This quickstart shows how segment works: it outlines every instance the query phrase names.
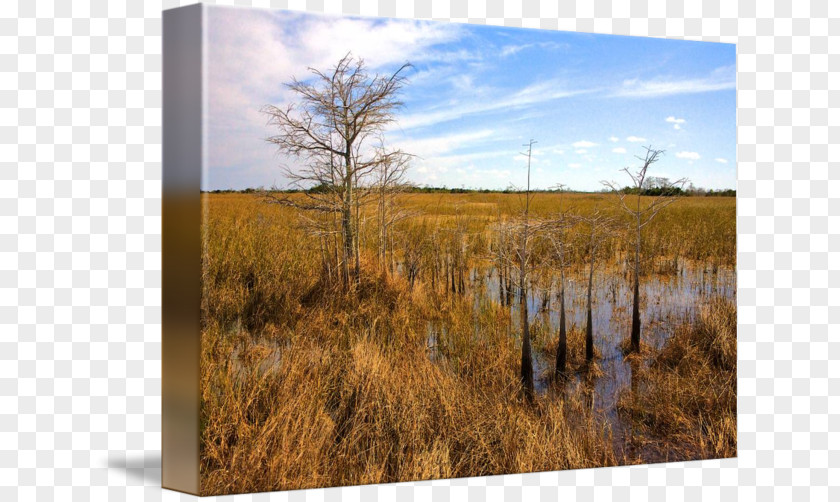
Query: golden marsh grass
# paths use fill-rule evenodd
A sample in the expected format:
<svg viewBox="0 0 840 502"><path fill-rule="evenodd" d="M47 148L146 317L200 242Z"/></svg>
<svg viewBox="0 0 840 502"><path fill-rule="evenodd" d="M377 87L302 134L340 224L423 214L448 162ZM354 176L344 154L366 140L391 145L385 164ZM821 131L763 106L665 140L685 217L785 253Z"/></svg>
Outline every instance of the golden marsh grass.
<svg viewBox="0 0 840 502"><path fill-rule="evenodd" d="M241 194L206 194L203 234L201 474L203 494L220 494L595 467L652 461L723 457L735 455L735 328L734 285L722 295L711 286L696 293L697 316L674 310L669 320L645 326L667 332L658 344L651 337L635 362L614 356L629 331L627 300L629 238L619 232L604 245L604 258L598 263L596 304L612 313L596 326L596 369L584 370L581 288L567 290L570 383L553 384L549 365L537 377L545 382L532 405L522 399L518 375L520 359L517 314L499 302L499 284L492 257L493 223L518 212L520 197L516 194L470 193L466 194L403 194L399 203L412 214L397 227L396 269L392 274L378 267L374 224L360 227L361 279L349 293L321 278L317 240L310 239L293 209L262 203L257 196ZM662 212L645 231L645 281L667 285L691 266L691 282L735 267L735 198L684 198ZM547 194L536 194L531 210L535 218L550 217L568 206L584 214L597 209L619 216L615 200L605 194ZM555 321L551 318L556 289L550 289L549 313L534 307L532 333L537 362L552 361L557 342ZM434 272L436 264L457 251L468 273L464 290L453 293ZM420 253L418 280L410 285L399 265L407 251ZM555 284L550 259L534 272L533 284ZM585 253L575 252L569 268L570 280L581 280ZM599 409L599 383L614 378L608 409ZM654 308L665 288L649 290L645 307ZM623 384L622 375L633 364L633 386ZM572 228L570 243L584 238Z"/></svg>

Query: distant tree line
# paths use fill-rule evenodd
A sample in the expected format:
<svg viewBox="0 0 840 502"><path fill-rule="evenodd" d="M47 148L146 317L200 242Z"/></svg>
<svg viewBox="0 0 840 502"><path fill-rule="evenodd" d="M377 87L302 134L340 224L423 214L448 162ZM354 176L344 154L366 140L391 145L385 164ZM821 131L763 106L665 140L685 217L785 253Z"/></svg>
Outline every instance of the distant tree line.
<svg viewBox="0 0 840 502"><path fill-rule="evenodd" d="M668 197L689 196L712 196L733 197L737 195L735 189L707 189L689 184L686 188L678 184L673 184L668 178L662 177L651 177L644 180L643 186L625 186L620 191L622 194L629 195L629 194L647 196L664 196Z"/></svg>
<svg viewBox="0 0 840 502"><path fill-rule="evenodd" d="M706 196L729 197L736 197L736 189L718 189L720 190L699 188L688 187L690 188L686 191L686 195L695 196Z"/></svg>
<svg viewBox="0 0 840 502"><path fill-rule="evenodd" d="M736 197L736 189L708 189L691 185L685 188L677 187L669 187L663 188L659 185L642 188L641 195L646 196L682 196L705 197ZM459 187L437 187L425 185L427 186L409 186L403 191L407 193L443 193L456 194L479 193L519 193L523 190L516 188L494 189L481 188L479 189ZM305 190L299 189L275 189L276 192L289 193L308 193L312 194L332 192L336 189L321 184ZM260 189L250 188L240 190L227 189L204 191L208 193L256 193ZM639 193L639 188L626 186L619 191L627 195ZM532 189L531 193L552 193L560 191L554 188L548 189ZM565 190L566 193L588 193L585 191Z"/></svg>

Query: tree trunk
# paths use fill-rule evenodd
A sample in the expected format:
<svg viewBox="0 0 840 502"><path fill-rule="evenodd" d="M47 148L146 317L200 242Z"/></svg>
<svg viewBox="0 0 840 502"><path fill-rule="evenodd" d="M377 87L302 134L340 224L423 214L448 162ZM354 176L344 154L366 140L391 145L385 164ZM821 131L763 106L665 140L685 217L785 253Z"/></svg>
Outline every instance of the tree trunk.
<svg viewBox="0 0 840 502"><path fill-rule="evenodd" d="M590 266L588 282L587 301L587 313L586 336L586 359L587 363L591 363L594 358L594 345L592 319L592 292L594 268L595 256L595 248L593 243L591 249Z"/></svg>
<svg viewBox="0 0 840 502"><path fill-rule="evenodd" d="M512 302L513 290L513 283L511 279L511 267L509 266L505 268L506 274L506 306L511 306Z"/></svg>
<svg viewBox="0 0 840 502"><path fill-rule="evenodd" d="M380 228L379 237L379 261L380 271L384 270L387 253L387 240L386 217L385 195L384 188L380 189L379 208L379 224Z"/></svg>
<svg viewBox="0 0 840 502"><path fill-rule="evenodd" d="M328 282L330 281L330 269L328 253L327 249L328 243L328 238L325 234L321 234L319 239L322 263L322 275L325 281Z"/></svg>
<svg viewBox="0 0 840 502"><path fill-rule="evenodd" d="M632 324L631 327L631 350L635 352L640 352L640 327L639 296L639 283L640 261L641 233L641 226L639 221L637 224L637 237L635 254L633 296Z"/></svg>
<svg viewBox="0 0 840 502"><path fill-rule="evenodd" d="M333 227L336 231L333 232L331 251L333 255L334 263L336 268L336 272L341 275L341 280L345 282L345 273L346 271L341 264L340 252L341 246L339 242L339 232L337 231L338 223L336 213L332 213L333 223Z"/></svg>
<svg viewBox="0 0 840 502"><path fill-rule="evenodd" d="M389 273L393 276L395 269L395 259L394 248L395 248L393 231L388 228L390 228L390 224L386 226L386 236L390 233L389 242L386 251L387 261Z"/></svg>
<svg viewBox="0 0 840 502"><path fill-rule="evenodd" d="M631 338L631 350L635 352L640 352L640 325L639 298L639 286L638 271L634 275L634 287L633 306L632 315Z"/></svg>
<svg viewBox="0 0 840 502"><path fill-rule="evenodd" d="M525 291L524 274L520 279L520 315L522 334L521 380L526 397L529 401L533 401L534 386L531 343L529 326L527 300L527 295Z"/></svg>
<svg viewBox="0 0 840 502"><path fill-rule="evenodd" d="M343 272L345 285L349 290L350 282L350 277L349 268L355 257L355 238L353 224L353 187L351 169L351 164L348 147L348 153L345 159L345 172L343 201L341 211L341 219L343 235Z"/></svg>
<svg viewBox="0 0 840 502"><path fill-rule="evenodd" d="M565 312L565 282L563 273L561 270L561 282L559 300L560 298L560 324L558 334L558 340L555 365L555 379L560 379L565 375L567 354L567 338Z"/></svg>
<svg viewBox="0 0 840 502"><path fill-rule="evenodd" d="M502 243L503 245L502 234L501 219L500 217L499 226L498 238L497 261L497 268L499 279L499 297L500 305L504 305L504 289L503 250Z"/></svg>
<svg viewBox="0 0 840 502"><path fill-rule="evenodd" d="M527 266L526 261L528 223L526 218L525 226L523 233L520 254L519 288L520 298L520 315L522 335L521 380L528 402L533 401L534 385L530 333L528 316L526 270Z"/></svg>
<svg viewBox="0 0 840 502"><path fill-rule="evenodd" d="M449 262L447 269L449 274L449 292L455 295L455 258L453 257Z"/></svg>
<svg viewBox="0 0 840 502"><path fill-rule="evenodd" d="M355 205L355 222L353 236L354 234L354 266L355 270L354 273L356 282L358 285L360 278L360 244L362 223L360 215L360 204L358 199L354 201Z"/></svg>
<svg viewBox="0 0 840 502"><path fill-rule="evenodd" d="M352 220L351 208L347 203L347 197L345 197L345 202L342 208L341 214L343 237L343 244L342 269L343 281L346 287L349 288L350 282L350 264L353 257L353 243Z"/></svg>

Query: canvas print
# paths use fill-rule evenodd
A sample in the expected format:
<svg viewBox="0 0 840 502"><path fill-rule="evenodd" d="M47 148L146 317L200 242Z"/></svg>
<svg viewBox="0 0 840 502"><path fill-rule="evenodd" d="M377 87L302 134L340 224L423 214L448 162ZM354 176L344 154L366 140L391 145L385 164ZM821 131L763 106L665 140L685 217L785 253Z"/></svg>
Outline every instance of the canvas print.
<svg viewBox="0 0 840 502"><path fill-rule="evenodd" d="M205 144L201 176L200 417L198 435L200 492L205 495L478 476L736 456L736 214L735 45L398 19L329 16L274 10L204 7L203 126Z"/></svg>

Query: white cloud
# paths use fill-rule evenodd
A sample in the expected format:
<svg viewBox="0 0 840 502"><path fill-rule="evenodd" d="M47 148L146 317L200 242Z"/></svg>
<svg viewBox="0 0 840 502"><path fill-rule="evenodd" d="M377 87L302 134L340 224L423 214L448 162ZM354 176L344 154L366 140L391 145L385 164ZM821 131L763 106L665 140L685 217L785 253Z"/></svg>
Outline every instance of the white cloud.
<svg viewBox="0 0 840 502"><path fill-rule="evenodd" d="M716 158L715 161L719 162L717 163L727 164L728 162L728 160L724 158Z"/></svg>
<svg viewBox="0 0 840 502"><path fill-rule="evenodd" d="M575 147L576 148L590 148L598 145L594 142L583 140L575 142L571 145Z"/></svg>
<svg viewBox="0 0 840 502"><path fill-rule="evenodd" d="M627 153L627 150L624 148L622 147L612 148L612 152L616 153L623 154Z"/></svg>
<svg viewBox="0 0 840 502"><path fill-rule="evenodd" d="M386 20L307 15L291 12L214 7L208 11L207 33L209 58L207 67L208 93L207 119L210 167L209 188L243 188L262 184L269 185L279 176L278 165L293 163L288 157L276 153L276 147L263 140L275 132L266 127L266 117L259 111L264 105L273 104L281 106L294 97L283 85L294 77L304 79L310 76L309 67L326 70L346 54L363 55L371 73L386 73L406 61L417 63L440 55L439 51L429 50L432 46L458 38L463 34L459 25L408 20Z"/></svg>
<svg viewBox="0 0 840 502"><path fill-rule="evenodd" d="M500 177L502 172L511 175L511 170L499 169L493 170L489 168L481 169L476 168L475 165L485 165L505 156L512 160L505 163L511 166L511 161L516 165L522 164L524 157L516 150L480 150L476 152L460 154L456 153L449 154L445 153L438 155L432 156L419 150L413 150L422 156L413 160L409 175L413 180L421 184L427 183L427 173L457 173L459 169L469 169L469 176L466 180L476 181L478 186L483 186L487 176ZM394 145L405 148L409 141L416 140L405 140ZM427 140L419 139L417 144ZM451 183L452 179L442 180ZM477 134L474 141L479 141Z"/></svg>
<svg viewBox="0 0 840 502"><path fill-rule="evenodd" d="M672 95L698 93L735 89L735 65L717 68L707 76L699 78L683 79L668 77L657 77L649 80L631 79L625 80L620 88L611 95L618 97L634 97L639 98L668 96Z"/></svg>
<svg viewBox="0 0 840 502"><path fill-rule="evenodd" d="M693 160L698 160L701 156L696 152L685 151L681 151L676 154L676 157L679 158Z"/></svg>
<svg viewBox="0 0 840 502"><path fill-rule="evenodd" d="M647 141L646 138L634 136L629 136L625 139L629 142L643 142Z"/></svg>
<svg viewBox="0 0 840 502"><path fill-rule="evenodd" d="M499 179L505 180L510 178L512 174L511 170L489 169L481 172L487 175L493 176ZM482 174L476 173L480 176Z"/></svg>
<svg viewBox="0 0 840 502"><path fill-rule="evenodd" d="M609 141L614 142L618 142L619 140L619 138L614 136L611 136L609 139Z"/></svg>
<svg viewBox="0 0 840 502"><path fill-rule="evenodd" d="M440 52L433 54L427 48L459 37L459 28L441 23L389 19L383 22L375 19L324 16L308 17L295 43L301 45L300 50L292 51L295 56L302 56L310 67L321 68L334 64L350 50L355 54L364 55L366 61L374 68L407 61L418 62L441 56Z"/></svg>
<svg viewBox="0 0 840 502"><path fill-rule="evenodd" d="M494 135L495 131L488 129L474 131L458 134L449 134L440 136L417 139L405 139L394 141L393 146L400 148L408 152L415 152L423 157L434 157L478 143Z"/></svg>
<svg viewBox="0 0 840 502"><path fill-rule="evenodd" d="M536 143L533 149L533 156L546 156L561 155L565 153L564 144L552 144L550 143L543 145ZM527 144L523 144L523 148L527 148Z"/></svg>
<svg viewBox="0 0 840 502"><path fill-rule="evenodd" d="M579 149L574 152L581 155L588 153L587 152L587 150L585 149Z"/></svg>
<svg viewBox="0 0 840 502"><path fill-rule="evenodd" d="M685 123L685 119L681 118L677 118L673 116L670 116L665 119L666 122L671 123L673 124L673 128L676 130L680 130L681 129L681 125Z"/></svg>
<svg viewBox="0 0 840 502"><path fill-rule="evenodd" d="M573 169L577 169L581 167L581 164L577 163L571 163L570 162L569 167Z"/></svg>

